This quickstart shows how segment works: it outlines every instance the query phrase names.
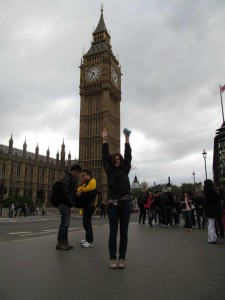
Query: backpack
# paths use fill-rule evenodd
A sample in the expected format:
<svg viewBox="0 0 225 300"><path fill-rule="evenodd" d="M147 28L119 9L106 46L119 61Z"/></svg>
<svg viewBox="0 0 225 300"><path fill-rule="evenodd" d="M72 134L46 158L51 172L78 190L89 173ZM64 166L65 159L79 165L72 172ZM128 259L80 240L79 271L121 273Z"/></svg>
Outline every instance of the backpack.
<svg viewBox="0 0 225 300"><path fill-rule="evenodd" d="M57 181L53 184L52 189L52 191L50 197L50 202L52 206L57 207L60 205L62 200L64 196L63 185L62 186L62 181Z"/></svg>

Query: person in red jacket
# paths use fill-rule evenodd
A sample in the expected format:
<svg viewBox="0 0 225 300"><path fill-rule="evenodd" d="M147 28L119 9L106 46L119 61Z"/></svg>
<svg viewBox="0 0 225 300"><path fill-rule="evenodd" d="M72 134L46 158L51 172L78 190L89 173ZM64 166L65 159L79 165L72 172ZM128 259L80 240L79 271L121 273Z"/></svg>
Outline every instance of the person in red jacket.
<svg viewBox="0 0 225 300"><path fill-rule="evenodd" d="M151 205L153 201L153 195L151 190L150 189L147 193L146 204L145 202L144 207L147 211L148 218L149 224L149 226L153 227L152 223L153 219L153 214L151 209Z"/></svg>

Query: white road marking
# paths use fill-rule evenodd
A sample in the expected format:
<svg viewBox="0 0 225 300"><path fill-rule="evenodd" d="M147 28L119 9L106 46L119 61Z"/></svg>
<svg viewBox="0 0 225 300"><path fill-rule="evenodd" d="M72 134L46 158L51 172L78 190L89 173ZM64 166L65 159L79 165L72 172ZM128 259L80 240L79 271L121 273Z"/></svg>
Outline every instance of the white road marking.
<svg viewBox="0 0 225 300"><path fill-rule="evenodd" d="M69 228L68 230L72 230L83 229L83 227L77 227L73 228Z"/></svg>
<svg viewBox="0 0 225 300"><path fill-rule="evenodd" d="M12 235L16 235L19 234L17 235L23 234L27 234L32 232L15 232L13 233L8 233L8 234Z"/></svg>
<svg viewBox="0 0 225 300"><path fill-rule="evenodd" d="M29 233L20 235L21 237L25 236L38 235L45 234L49 232L40 232L38 233Z"/></svg>

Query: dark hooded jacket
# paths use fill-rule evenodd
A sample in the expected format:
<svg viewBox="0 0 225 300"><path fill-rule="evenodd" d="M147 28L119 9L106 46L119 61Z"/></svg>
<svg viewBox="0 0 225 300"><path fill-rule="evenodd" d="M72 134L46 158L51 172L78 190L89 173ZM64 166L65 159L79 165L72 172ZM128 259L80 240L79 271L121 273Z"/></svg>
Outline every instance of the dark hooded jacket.
<svg viewBox="0 0 225 300"><path fill-rule="evenodd" d="M108 185L108 199L119 199L124 196L130 194L130 183L128 175L130 171L131 167L131 162L132 158L131 153L131 148L129 143L125 143L124 161L123 164L118 167L114 166L114 164L109 154L109 148L108 143L103 143L102 148L102 156L103 164L105 171L107 175Z"/></svg>

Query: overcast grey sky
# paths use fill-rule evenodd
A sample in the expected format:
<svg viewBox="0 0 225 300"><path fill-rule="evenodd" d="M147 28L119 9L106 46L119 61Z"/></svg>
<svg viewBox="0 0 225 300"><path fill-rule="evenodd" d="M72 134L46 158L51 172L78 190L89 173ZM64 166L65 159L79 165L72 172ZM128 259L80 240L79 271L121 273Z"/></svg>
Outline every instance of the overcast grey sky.
<svg viewBox="0 0 225 300"><path fill-rule="evenodd" d="M222 115L220 102L219 85L225 85L225 66L224 62L225 40L224 36L225 24L225 0L105 0L103 3L105 24L111 35L112 50L119 58L123 75L122 80L121 128L126 127L132 130L131 140L134 168L130 176L132 183L135 173L140 181L146 180L150 185L167 182L169 175L174 184L179 185L184 182L193 182L193 170L196 174L196 182L204 181L205 174L202 153L204 148L208 154L207 159L208 178L212 178L212 160L215 131L222 126ZM51 157L55 157L64 139L67 153L71 152L73 158L78 157L80 95L79 90L80 62L84 51L88 51L91 45L92 32L99 22L101 1L93 0L0 0L0 104L0 144L7 145L12 133L15 148L21 149L26 138L29 152L34 152L38 142L40 154L45 155L49 146ZM120 146L123 151L123 138Z"/></svg>

